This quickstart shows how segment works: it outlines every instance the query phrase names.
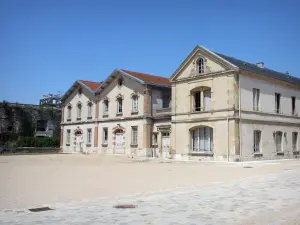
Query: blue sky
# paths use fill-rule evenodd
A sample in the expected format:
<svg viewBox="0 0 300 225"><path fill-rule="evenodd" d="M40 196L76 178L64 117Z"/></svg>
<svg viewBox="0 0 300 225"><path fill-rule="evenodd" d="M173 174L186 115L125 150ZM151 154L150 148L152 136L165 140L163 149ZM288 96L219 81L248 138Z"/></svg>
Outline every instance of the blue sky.
<svg viewBox="0 0 300 225"><path fill-rule="evenodd" d="M77 1L35 0L18 1L12 0L0 0L0 73L1 79L0 100L37 104L41 95L61 91L65 92L77 79L100 81L104 79L116 68L121 68L150 73L169 77L197 44L201 45L212 50L251 62L264 61L267 67L283 72L288 71L293 75L300 76L300 68L298 60L300 59L300 3L296 1L257 0L247 1L188 1L159 1L155 0L147 1L135 1L131 0L121 1L91 1L87 0Z"/></svg>

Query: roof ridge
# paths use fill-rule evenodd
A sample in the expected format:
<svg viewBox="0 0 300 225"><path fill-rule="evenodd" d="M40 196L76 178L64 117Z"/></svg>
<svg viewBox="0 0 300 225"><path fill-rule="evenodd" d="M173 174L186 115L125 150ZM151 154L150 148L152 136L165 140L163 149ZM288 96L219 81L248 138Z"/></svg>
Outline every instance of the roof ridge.
<svg viewBox="0 0 300 225"><path fill-rule="evenodd" d="M143 72L134 71L126 69L123 69L121 68L119 69L125 72L127 71L135 73L145 74L146 75L158 77L165 78L169 79L170 78L159 75L152 74Z"/></svg>

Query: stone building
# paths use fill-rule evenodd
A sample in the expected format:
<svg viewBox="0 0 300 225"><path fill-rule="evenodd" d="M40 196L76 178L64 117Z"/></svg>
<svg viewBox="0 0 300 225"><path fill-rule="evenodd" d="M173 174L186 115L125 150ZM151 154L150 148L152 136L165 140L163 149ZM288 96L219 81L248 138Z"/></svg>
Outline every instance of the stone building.
<svg viewBox="0 0 300 225"><path fill-rule="evenodd" d="M120 69L115 70L103 83L78 81L72 86L63 99L64 104L61 139L61 147L64 152L92 152L116 154L124 154L133 156L166 157L208 160L223 160L230 161L297 157L299 153L299 143L298 139L300 116L299 118L300 79L292 76L287 73L282 73L266 68L263 63L253 64L214 52L200 46L196 46L169 79L162 77Z"/></svg>

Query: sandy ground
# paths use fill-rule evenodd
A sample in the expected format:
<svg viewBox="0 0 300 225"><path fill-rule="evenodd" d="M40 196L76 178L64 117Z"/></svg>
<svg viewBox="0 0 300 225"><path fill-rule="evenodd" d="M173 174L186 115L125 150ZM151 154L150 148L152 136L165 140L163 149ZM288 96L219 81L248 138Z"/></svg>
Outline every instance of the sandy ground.
<svg viewBox="0 0 300 225"><path fill-rule="evenodd" d="M299 180L300 178L300 161L296 160L276 161L248 163L187 163L181 162L163 163L155 161L143 162L126 158L121 156L95 155L29 155L25 156L0 156L0 210L36 207L43 205L59 203L66 203L72 201L90 200L94 198L120 196L137 193L152 193L169 189L191 187L206 187L210 185L216 185L219 183L228 183L258 176L256 177L272 174L282 174L287 171L292 171L299 172ZM280 219L287 217L292 213L296 223L289 223L292 224L300 224L297 219L300 218L300 202L297 204L289 205L279 213L270 212L270 214L275 215ZM257 216L255 220L247 221L251 224L259 224L259 220L261 224L267 224L267 219L271 216L266 213ZM289 224L285 222L286 220L282 220L280 224ZM253 168L244 168L249 166Z"/></svg>

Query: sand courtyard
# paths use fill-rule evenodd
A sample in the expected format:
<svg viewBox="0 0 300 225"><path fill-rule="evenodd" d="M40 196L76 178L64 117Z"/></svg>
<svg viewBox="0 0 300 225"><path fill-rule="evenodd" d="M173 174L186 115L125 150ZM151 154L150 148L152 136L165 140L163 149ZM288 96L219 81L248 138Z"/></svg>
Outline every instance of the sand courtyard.
<svg viewBox="0 0 300 225"><path fill-rule="evenodd" d="M178 162L169 162L134 160L122 156L94 155L22 155L18 156L0 156L0 224L300 224L300 160L292 160L238 163ZM40 212L29 212L28 208L47 206L54 210ZM118 204L131 204L137 207L132 209L117 209L113 207Z"/></svg>

